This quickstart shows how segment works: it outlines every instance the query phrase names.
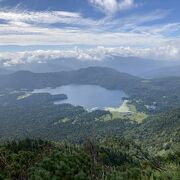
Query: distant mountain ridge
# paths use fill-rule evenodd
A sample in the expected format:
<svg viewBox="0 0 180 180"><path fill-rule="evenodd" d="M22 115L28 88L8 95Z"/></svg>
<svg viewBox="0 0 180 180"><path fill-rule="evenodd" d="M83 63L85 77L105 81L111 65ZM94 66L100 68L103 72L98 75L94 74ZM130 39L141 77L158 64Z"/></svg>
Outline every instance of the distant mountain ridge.
<svg viewBox="0 0 180 180"><path fill-rule="evenodd" d="M49 87L55 87L63 85L72 84L84 84L99 85L108 89L121 89L128 88L129 85L133 86L138 83L141 79L137 77L130 75L126 73L121 73L115 70L110 68L100 67L88 67L90 68L86 68L78 70L70 71L66 71L50 73L33 73L29 71L19 71L9 75L4 75L0 76L0 88L4 88L21 89L23 88L28 89L42 88Z"/></svg>
<svg viewBox="0 0 180 180"><path fill-rule="evenodd" d="M176 65L176 66L165 67L161 68L146 72L145 74L144 72L144 77L151 78L155 78L160 77L158 78L165 77L174 76L178 76L179 78L180 74L180 65Z"/></svg>
<svg viewBox="0 0 180 180"><path fill-rule="evenodd" d="M42 58L42 63L32 62L31 63L17 64L7 68L12 71L26 70L38 73L55 72L76 70L89 67L105 67L112 68L120 72L124 72L133 75L141 77L146 77L146 73L155 71L155 70L166 67L170 67L180 65L180 62L168 61L157 60L138 58L140 57L127 57L111 56L113 57L109 57L102 60L88 60L72 58L65 58L49 60L43 60Z"/></svg>

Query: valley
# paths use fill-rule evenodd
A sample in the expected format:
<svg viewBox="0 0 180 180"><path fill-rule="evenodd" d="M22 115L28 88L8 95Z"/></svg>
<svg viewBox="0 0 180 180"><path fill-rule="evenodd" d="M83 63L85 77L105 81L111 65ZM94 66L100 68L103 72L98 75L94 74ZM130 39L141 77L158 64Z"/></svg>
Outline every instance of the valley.
<svg viewBox="0 0 180 180"><path fill-rule="evenodd" d="M180 124L180 91L180 80L178 77L165 79L154 79L148 80L122 73L112 69L99 67L91 67L75 71L54 73L34 73L21 71L13 74L0 76L0 137L0 142L6 144L7 140L14 143L21 143L25 138L32 139L40 139L49 143L58 143L66 141L74 146L79 146L79 149L89 139L98 146L107 141L111 144L116 147L116 142L121 142L121 138L124 138L123 143L129 142L129 140L133 141L135 148L134 152L141 147L146 155L149 154L154 160L147 159L146 161L149 165L151 173L155 176L160 177L164 173L169 177L178 176L178 164L174 164L175 170L164 170L159 174L158 168L164 168L161 163L165 164L169 168L169 160L164 161L160 158L166 158L172 155L174 157L179 152L180 138L179 130ZM113 161L109 166L120 168L124 167L121 161L122 155L116 154L119 159L117 163ZM107 147L108 151L113 152L117 152L113 147L102 145L102 147ZM132 158L134 154L130 154L124 157ZM118 149L123 152L127 151L127 147L123 149ZM57 150L53 146L54 151L61 152L61 148ZM107 158L111 158L112 154L106 154ZM156 164L155 168L151 165L152 161ZM136 165L140 171L144 168ZM144 163L140 158L137 162ZM124 172L121 170L117 170L117 173ZM51 154L46 154L50 159ZM133 170L132 163L130 163L131 169ZM113 171L107 171L112 175ZM177 175L171 175L172 171ZM26 149L22 150L25 154ZM81 149L82 154L85 151ZM16 152L10 151L12 153L20 153ZM124 173L123 177L127 177ZM105 168L106 162L103 166Z"/></svg>
<svg viewBox="0 0 180 180"><path fill-rule="evenodd" d="M101 136L105 131L100 124L105 123L109 123L112 129L110 133L116 135L117 133L113 127L115 122L119 124L118 129L123 125L125 120L129 125L125 129L129 126L136 126L142 124L155 115L180 107L180 78L161 79L155 79L149 80L143 79L123 73L117 71L109 68L95 67L90 67L76 71L53 73L34 73L21 71L13 74L0 76L0 84L5 88L1 88L0 104L1 110L1 122L2 140L8 139L14 137L38 137L50 139L74 139L75 136L75 141L79 141L79 135L81 136L80 130L87 126L89 129L87 134L91 134L91 132L95 127L95 137L97 132ZM86 137L83 131L81 139ZM123 129L117 134L124 134ZM79 131L78 136L76 130L70 131L75 128ZM59 128L60 132L54 134ZM6 136L2 133L6 131ZM86 117L83 122L84 115ZM48 112L47 117L45 114ZM82 113L76 113L80 111ZM16 127L13 129L10 127Z"/></svg>

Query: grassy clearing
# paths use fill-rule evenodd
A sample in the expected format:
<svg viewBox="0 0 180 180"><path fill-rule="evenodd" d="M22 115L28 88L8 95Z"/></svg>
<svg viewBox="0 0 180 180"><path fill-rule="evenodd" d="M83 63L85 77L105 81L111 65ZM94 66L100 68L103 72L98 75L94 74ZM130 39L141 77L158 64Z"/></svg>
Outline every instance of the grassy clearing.
<svg viewBox="0 0 180 180"><path fill-rule="evenodd" d="M130 104L128 100L124 100L123 104L119 107L115 108L107 108L106 110L110 111L111 114L106 115L101 117L102 118L100 118L96 120L105 121L110 121L116 119L127 119L138 122L139 123L140 123L145 119L149 116L148 115L142 112L138 112L135 106L136 105Z"/></svg>
<svg viewBox="0 0 180 180"><path fill-rule="evenodd" d="M130 112L130 109L128 105L128 100L124 100L123 104L120 106L116 108L109 108L105 109L111 112L117 112L122 113L126 113Z"/></svg>
<svg viewBox="0 0 180 180"><path fill-rule="evenodd" d="M69 118L65 118L61 120L61 122L65 123L71 120Z"/></svg>
<svg viewBox="0 0 180 180"><path fill-rule="evenodd" d="M69 121L70 121L70 119L66 117L66 118L61 119L53 124L56 125L57 125L61 123L65 123Z"/></svg>
<svg viewBox="0 0 180 180"><path fill-rule="evenodd" d="M25 94L17 97L17 100L21 100L27 98L33 94L29 93L25 93Z"/></svg>
<svg viewBox="0 0 180 180"><path fill-rule="evenodd" d="M149 116L148 115L144 113L140 112L134 114L130 116L129 115L129 119L137 122L140 123L145 119Z"/></svg>
<svg viewBox="0 0 180 180"><path fill-rule="evenodd" d="M145 83L150 83L152 81L148 80L143 80L140 82Z"/></svg>

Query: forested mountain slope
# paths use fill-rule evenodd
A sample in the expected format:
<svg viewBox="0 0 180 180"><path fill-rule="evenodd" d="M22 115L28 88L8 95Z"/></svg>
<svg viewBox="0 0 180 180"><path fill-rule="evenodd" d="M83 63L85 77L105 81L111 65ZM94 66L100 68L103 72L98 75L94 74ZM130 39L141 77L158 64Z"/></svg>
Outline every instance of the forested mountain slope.
<svg viewBox="0 0 180 180"><path fill-rule="evenodd" d="M50 142L39 140L32 140L28 139L20 141L7 142L0 145L0 179L28 179L32 180L37 179L63 179L76 180L74 179L92 180L96 179L103 180L107 179L111 180L120 179L128 179L132 180L141 179L153 180L158 179L179 179L180 176L179 171L179 164L180 156L179 152L160 157L150 156L147 152L143 151L141 147L137 145L132 141L127 140L123 138L110 138L95 142L88 140L83 144L78 145L59 142Z"/></svg>
<svg viewBox="0 0 180 180"><path fill-rule="evenodd" d="M93 84L102 86L107 88L120 89L124 89L129 87L130 85L133 86L141 79L125 73L121 73L112 69L108 68L94 67L89 67L91 68L82 69L75 71L51 73L34 73L27 71L19 71L13 74L5 76L0 76L0 88L6 88L19 89L23 88L30 89L38 88L51 87L55 87L68 84Z"/></svg>
<svg viewBox="0 0 180 180"><path fill-rule="evenodd" d="M180 108L179 108L154 116L152 116L146 119L140 126L133 128L132 132L128 131L125 133L128 135L132 133L133 137L139 142L145 146L143 147L148 148L149 152L156 153L167 153L168 151L172 151L177 150L180 146Z"/></svg>

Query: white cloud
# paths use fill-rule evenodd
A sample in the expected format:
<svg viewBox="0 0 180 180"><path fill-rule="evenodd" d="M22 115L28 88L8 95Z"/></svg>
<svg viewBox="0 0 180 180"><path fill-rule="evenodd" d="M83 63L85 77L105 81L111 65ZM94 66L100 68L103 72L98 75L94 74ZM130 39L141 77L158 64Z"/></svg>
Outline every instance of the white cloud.
<svg viewBox="0 0 180 180"><path fill-rule="evenodd" d="M178 47L167 45L162 47L156 48L143 48L121 47L106 47L100 46L96 48L82 49L75 48L70 50L50 50L46 51L40 50L34 51L9 53L9 52L4 53L0 53L0 62L1 66L3 66L7 67L16 65L21 64L42 63L46 63L50 61L57 60L57 59L72 58L82 60L95 61L99 61L110 58L114 56L121 57L137 57L150 59L167 60L179 60L180 54L180 46Z"/></svg>
<svg viewBox="0 0 180 180"><path fill-rule="evenodd" d="M23 11L19 11L15 9L16 10L9 10L11 11L5 10L0 11L0 15L1 19L12 22L22 22L27 23L44 24L63 23L67 23L67 24L71 23L72 24L76 23L77 24L81 17L82 16L78 13L75 13L63 11L47 11L39 12Z"/></svg>
<svg viewBox="0 0 180 180"><path fill-rule="evenodd" d="M165 18L167 15L167 13L160 11L156 11L142 16L138 15L129 16L124 18L118 19L113 19L108 17L99 20L95 20L88 18L84 18L81 14L77 13L67 12L62 11L40 12L34 12L14 10L1 10L0 15L1 19L5 20L7 23L0 24L0 44L3 45L11 44L16 45L31 45L56 44L91 45L105 45L109 46L111 45L122 46L129 45L127 46L135 45L139 46L160 45L167 39L160 34L165 32L168 28L164 26L172 27L170 24L165 25L160 27L154 27L144 26L143 23L151 22L156 20ZM178 28L179 24L173 24L173 30L171 27L171 31ZM63 26L55 26L50 26L55 23Z"/></svg>
<svg viewBox="0 0 180 180"><path fill-rule="evenodd" d="M30 12L25 11L23 12L15 10L7 11L0 11L0 15L1 19L4 19L7 23L0 24L0 45L63 45L67 44L78 45L92 45L97 46L101 45L110 46L147 46L145 47L154 46L163 46L165 42L170 40L159 33L156 33L160 27L149 27L143 26L143 23L151 22L166 17L167 14L161 11L156 12L142 16L136 15L118 19L106 18L98 20L93 20L89 18L84 18L78 13L74 13L61 11L51 12ZM59 23L64 25L61 28L57 27L50 27L54 23ZM164 27L164 31L162 30L160 32L163 32L168 30L172 31L170 24L167 28L161 25L161 29ZM172 28L175 29L175 24Z"/></svg>
<svg viewBox="0 0 180 180"><path fill-rule="evenodd" d="M69 57L80 59L85 59L100 60L113 55L122 56L126 55L130 56L147 57L157 59L178 59L180 56L179 52L180 42L180 38L173 35L180 31L180 22L152 25L154 21L165 18L169 12L161 11L156 11L149 13L138 15L132 15L122 18L114 19L109 16L99 20L92 19L83 17L80 13L75 13L60 11L37 12L13 10L0 10L0 18L7 22L0 24L0 45L74 45L101 46L101 48L84 50L52 51L41 51L9 53L1 53L0 55L1 63L5 65L11 65L21 63L41 62L48 59L54 59L68 56ZM117 3L122 3L125 1L114 1ZM57 23L62 26L52 26ZM103 46L112 48L102 48ZM114 46L118 47L120 48L114 48Z"/></svg>
<svg viewBox="0 0 180 180"><path fill-rule="evenodd" d="M134 2L134 0L90 0L90 3L95 6L95 7L100 9L102 11L107 14L113 14L119 11L121 11L125 10L130 9L136 6Z"/></svg>

